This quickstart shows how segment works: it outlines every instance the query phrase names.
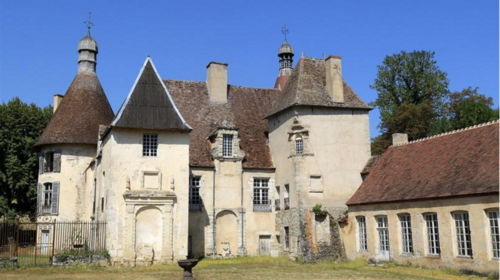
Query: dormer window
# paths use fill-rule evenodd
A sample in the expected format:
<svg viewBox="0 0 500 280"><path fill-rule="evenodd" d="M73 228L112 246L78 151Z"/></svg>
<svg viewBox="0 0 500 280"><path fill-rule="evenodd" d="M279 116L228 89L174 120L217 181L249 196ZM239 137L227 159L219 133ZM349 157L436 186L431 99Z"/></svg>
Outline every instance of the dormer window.
<svg viewBox="0 0 500 280"><path fill-rule="evenodd" d="M233 148L232 150L233 144L233 135L228 134L224 134L223 137L223 157L232 157L233 155Z"/></svg>
<svg viewBox="0 0 500 280"><path fill-rule="evenodd" d="M295 150L297 155L299 155L303 154L303 141L302 137L297 137L295 140Z"/></svg>

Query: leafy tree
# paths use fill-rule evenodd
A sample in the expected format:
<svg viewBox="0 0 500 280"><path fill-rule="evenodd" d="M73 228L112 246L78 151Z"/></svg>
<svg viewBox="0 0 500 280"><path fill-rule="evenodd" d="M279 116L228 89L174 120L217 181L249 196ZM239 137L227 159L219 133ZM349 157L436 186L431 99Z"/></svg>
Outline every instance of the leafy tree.
<svg viewBox="0 0 500 280"><path fill-rule="evenodd" d="M478 92L478 88L473 88L469 87L459 92L454 92L450 94L449 100L446 104L446 115L434 124L431 133L433 135L467 127L499 119L498 110L493 109L493 99Z"/></svg>
<svg viewBox="0 0 500 280"><path fill-rule="evenodd" d="M44 108L40 108L33 103L29 105L22 102L17 96L6 104L2 103L0 106L0 216L4 216L8 218L25 215L32 215L35 213L37 189L36 191L38 172L38 157L36 152L32 148L48 123L52 115L52 106L48 106Z"/></svg>
<svg viewBox="0 0 500 280"><path fill-rule="evenodd" d="M408 133L409 141L427 136L431 130L433 125L444 113L444 103L449 94L447 74L440 70L434 57L435 52L419 51L403 52L386 56L382 64L378 66L378 72L374 84L369 86L378 92L378 98L370 104L379 108L381 116L380 128L382 133L372 144L372 154L382 153L391 143L391 134L396 133Z"/></svg>

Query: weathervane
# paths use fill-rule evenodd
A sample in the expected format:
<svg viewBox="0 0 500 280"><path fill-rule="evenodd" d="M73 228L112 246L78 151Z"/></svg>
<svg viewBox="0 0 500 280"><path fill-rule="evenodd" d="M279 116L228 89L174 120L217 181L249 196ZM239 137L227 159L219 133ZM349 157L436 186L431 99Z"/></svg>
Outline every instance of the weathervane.
<svg viewBox="0 0 500 280"><path fill-rule="evenodd" d="M93 26L94 26L93 22L91 20L91 12L89 12L89 20L84 22L86 24L88 31L88 36L90 36L90 30L92 27Z"/></svg>
<svg viewBox="0 0 500 280"><path fill-rule="evenodd" d="M282 28L282 33L283 33L285 37L285 41L287 41L287 35L289 32L289 30L288 30L286 25L283 25Z"/></svg>

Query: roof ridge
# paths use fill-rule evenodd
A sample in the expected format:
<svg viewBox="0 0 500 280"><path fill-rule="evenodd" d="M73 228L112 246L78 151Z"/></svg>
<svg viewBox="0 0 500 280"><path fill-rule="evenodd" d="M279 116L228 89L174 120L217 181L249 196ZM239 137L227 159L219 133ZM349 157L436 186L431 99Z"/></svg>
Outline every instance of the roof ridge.
<svg viewBox="0 0 500 280"><path fill-rule="evenodd" d="M227 84L232 87L244 88L262 90L278 90L274 88L269 88L257 87L245 86L239 85ZM201 81L181 80L173 79L166 79L162 78L162 81L167 81L180 82L197 83L205 83L207 82Z"/></svg>
<svg viewBox="0 0 500 280"><path fill-rule="evenodd" d="M494 120L496 121L492 121L475 125L447 132L427 137L410 141L405 143L401 143L396 145L392 145L389 147L396 147L403 146L428 140L452 134L456 134L461 132L483 127L490 125L492 125L500 122L500 120Z"/></svg>

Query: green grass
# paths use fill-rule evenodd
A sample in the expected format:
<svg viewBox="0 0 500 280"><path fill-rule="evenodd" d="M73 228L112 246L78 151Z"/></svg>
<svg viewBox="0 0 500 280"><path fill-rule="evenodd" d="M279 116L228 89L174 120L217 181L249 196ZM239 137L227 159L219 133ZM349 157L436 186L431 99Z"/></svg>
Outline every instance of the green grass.
<svg viewBox="0 0 500 280"><path fill-rule="evenodd" d="M439 270L389 264L382 266L371 266L363 261L352 261L339 263L327 262L322 262L314 264L307 264L291 261L285 258L251 257L219 260L204 259L195 267L194 272L196 279L200 280L207 279L227 280L232 279L263 279L313 280L318 279L445 279L451 280L474 279L486 279L464 275L452 270ZM103 279L107 280L122 279L136 280L143 279L182 279L182 270L176 265L156 265L158 266L129 268L125 267L111 267L103 268L92 266L59 267L31 268L23 268L16 270L0 270L0 279Z"/></svg>

